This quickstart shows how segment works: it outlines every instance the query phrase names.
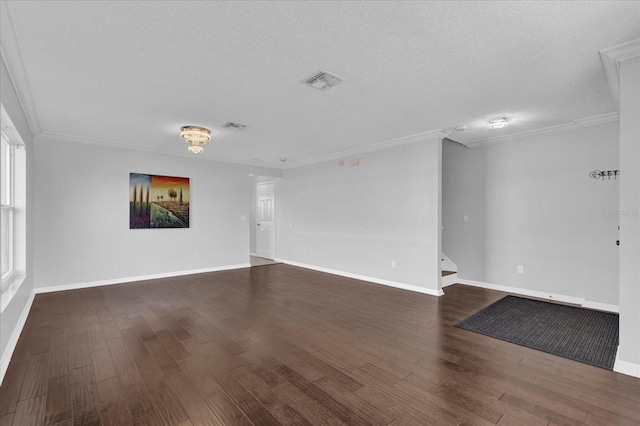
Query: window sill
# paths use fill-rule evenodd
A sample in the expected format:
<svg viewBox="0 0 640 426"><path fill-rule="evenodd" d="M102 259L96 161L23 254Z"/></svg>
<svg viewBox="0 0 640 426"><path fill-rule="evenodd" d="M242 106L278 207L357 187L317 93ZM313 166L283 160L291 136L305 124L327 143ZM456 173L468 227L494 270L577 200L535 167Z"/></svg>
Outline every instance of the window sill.
<svg viewBox="0 0 640 426"><path fill-rule="evenodd" d="M26 274L14 273L6 281L2 283L2 291L0 295L0 314L3 313L20 287L26 279Z"/></svg>

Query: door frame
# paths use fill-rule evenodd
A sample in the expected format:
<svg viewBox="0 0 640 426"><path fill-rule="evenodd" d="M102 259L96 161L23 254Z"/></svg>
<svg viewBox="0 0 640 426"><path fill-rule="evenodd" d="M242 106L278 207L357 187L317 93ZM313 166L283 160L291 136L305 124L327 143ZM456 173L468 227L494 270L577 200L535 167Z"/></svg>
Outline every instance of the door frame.
<svg viewBox="0 0 640 426"><path fill-rule="evenodd" d="M255 251L254 255L258 257L258 236L259 210L258 201L259 197L258 186L265 184L273 184L273 199L272 222L272 251L273 255L270 260L276 260L276 250L277 246L276 241L276 221L277 213L276 215L277 199L277 181L272 177L262 176L257 176L253 183L255 192L254 193L253 205L255 209L255 215L253 223L249 224L255 229Z"/></svg>

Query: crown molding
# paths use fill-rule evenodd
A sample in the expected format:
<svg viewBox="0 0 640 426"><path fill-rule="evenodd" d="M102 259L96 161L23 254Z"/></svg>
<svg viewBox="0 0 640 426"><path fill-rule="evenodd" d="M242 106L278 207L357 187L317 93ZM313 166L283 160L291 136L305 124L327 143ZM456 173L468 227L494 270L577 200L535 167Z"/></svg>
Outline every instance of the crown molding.
<svg viewBox="0 0 640 426"><path fill-rule="evenodd" d="M520 141L531 137L553 135L582 129L588 127L618 121L619 119L619 112L613 112L600 115L573 120L573 122L555 126L518 133L472 142L462 144L469 148L477 148L494 145Z"/></svg>
<svg viewBox="0 0 640 426"><path fill-rule="evenodd" d="M284 165L283 169L289 169L330 161L351 157L362 154L377 151L428 140L433 139L444 139L452 133L448 131L440 129L407 136L348 150L342 151L336 153L304 160L298 161L294 163Z"/></svg>
<svg viewBox="0 0 640 426"><path fill-rule="evenodd" d="M636 39L631 41L599 51L600 56L609 84L613 96L618 106L619 106L620 98L619 88L620 84L619 77L619 65L621 61L640 55L640 39Z"/></svg>
<svg viewBox="0 0 640 426"><path fill-rule="evenodd" d="M21 106L24 113L30 130L33 136L40 134L40 126L35 105L20 51L19 45L16 38L15 31L7 2L3 0L0 4L0 57L6 68L11 82L17 94Z"/></svg>
<svg viewBox="0 0 640 426"><path fill-rule="evenodd" d="M254 167L281 170L299 167L366 153L437 138L443 139L451 133L443 130L437 130L404 137L328 155L290 163L270 164L260 162L246 161L202 155L194 156L194 154L167 149L127 144L120 142L95 138L89 138L49 132L41 132L35 136L35 140L58 142L68 142L143 152L185 157Z"/></svg>
<svg viewBox="0 0 640 426"><path fill-rule="evenodd" d="M102 139L81 137L56 133L42 132L34 137L36 142L68 142L96 146L149 153L183 157L187 158L248 166L255 168L277 169L281 169L281 167L247 161L237 160L219 157L214 157L200 154L196 155L191 153L160 148L134 145Z"/></svg>

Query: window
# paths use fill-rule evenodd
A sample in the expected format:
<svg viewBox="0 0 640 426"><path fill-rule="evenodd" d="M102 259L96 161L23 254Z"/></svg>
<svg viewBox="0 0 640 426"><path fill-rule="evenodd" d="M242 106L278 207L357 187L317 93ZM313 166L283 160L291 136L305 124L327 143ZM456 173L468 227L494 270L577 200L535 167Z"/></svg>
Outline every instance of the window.
<svg viewBox="0 0 640 426"><path fill-rule="evenodd" d="M0 132L0 190L1 194L0 225L0 256L1 260L0 283L0 313L3 312L25 279L26 275L26 153L19 134L11 129L12 126L5 126L5 112L3 108L3 128Z"/></svg>
<svg viewBox="0 0 640 426"><path fill-rule="evenodd" d="M8 139L3 132L1 135L1 168L2 172L1 187L1 231L0 229L1 241L0 251L1 255L1 280L3 284L10 279L14 271L13 257L13 245L14 231L13 224L14 202L14 179L13 175L14 163L14 153L15 147L9 143Z"/></svg>

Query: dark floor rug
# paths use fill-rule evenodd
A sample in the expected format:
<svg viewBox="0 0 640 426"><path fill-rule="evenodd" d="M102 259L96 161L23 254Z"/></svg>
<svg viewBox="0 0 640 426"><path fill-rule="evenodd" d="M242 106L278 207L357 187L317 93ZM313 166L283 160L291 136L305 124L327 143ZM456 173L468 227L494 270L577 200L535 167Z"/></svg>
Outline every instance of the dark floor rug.
<svg viewBox="0 0 640 426"><path fill-rule="evenodd" d="M511 296L507 296L455 325L465 329L538 350L607 369L613 369L619 338L619 319L618 314L604 312Z"/></svg>

